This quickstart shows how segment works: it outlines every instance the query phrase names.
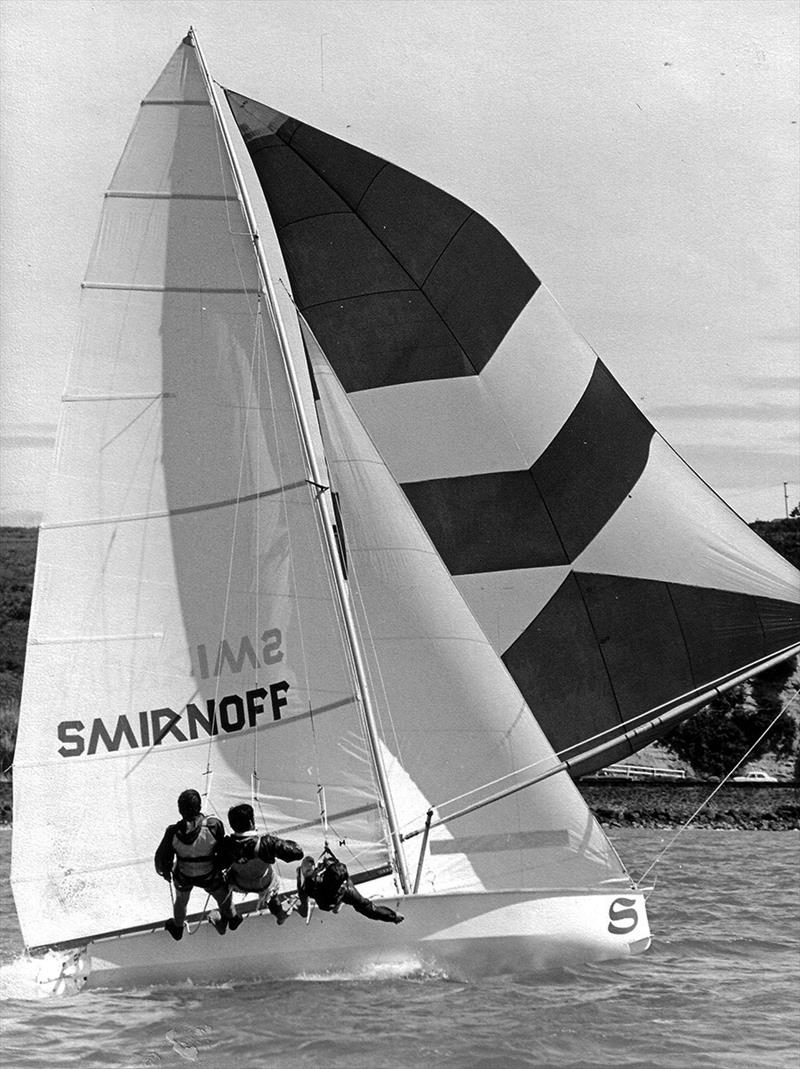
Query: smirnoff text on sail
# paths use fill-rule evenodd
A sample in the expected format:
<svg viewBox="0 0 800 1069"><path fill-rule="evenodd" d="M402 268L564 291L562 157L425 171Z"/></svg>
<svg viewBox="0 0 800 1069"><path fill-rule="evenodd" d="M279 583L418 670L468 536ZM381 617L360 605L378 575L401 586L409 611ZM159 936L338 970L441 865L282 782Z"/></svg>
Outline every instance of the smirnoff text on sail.
<svg viewBox="0 0 800 1069"><path fill-rule="evenodd" d="M58 753L63 757L74 757L102 752L116 752L123 748L133 750L156 746L169 739L182 742L255 728L258 716L271 715L273 721L281 720L281 711L287 704L290 685L285 679L239 693L190 702L179 713L167 705L120 716L111 722L96 717L88 725L80 719L64 720L57 725ZM271 629L261 634L261 661L257 658L253 641L247 635L239 639L237 654L226 638L220 643L212 666L206 644L199 644L193 651L192 675L202 679L219 676L222 672L239 673L248 665L254 669L280 662L283 658L281 630Z"/></svg>

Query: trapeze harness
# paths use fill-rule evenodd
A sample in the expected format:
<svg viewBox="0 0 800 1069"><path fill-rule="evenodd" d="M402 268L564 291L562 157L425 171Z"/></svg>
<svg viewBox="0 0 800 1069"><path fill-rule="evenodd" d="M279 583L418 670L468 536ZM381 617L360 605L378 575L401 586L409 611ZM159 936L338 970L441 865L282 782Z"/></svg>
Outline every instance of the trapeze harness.
<svg viewBox="0 0 800 1069"><path fill-rule="evenodd" d="M273 888L277 890L279 881L273 866L258 855L261 834L255 830L233 835L226 843L235 850L235 858L228 871L228 883L234 890L244 893L257 893L261 895Z"/></svg>
<svg viewBox="0 0 800 1069"><path fill-rule="evenodd" d="M306 861L299 871L298 878L298 889L302 895L313 897L319 909L328 912L337 912L347 888L349 874L345 865L341 862L326 848L322 857L313 868Z"/></svg>
<svg viewBox="0 0 800 1069"><path fill-rule="evenodd" d="M177 831L172 837L172 847L177 859L177 871L179 876L195 880L207 879L214 871L215 865L214 859L219 841L209 825L209 821L214 818L203 817L199 827L195 830L191 841L186 841Z"/></svg>

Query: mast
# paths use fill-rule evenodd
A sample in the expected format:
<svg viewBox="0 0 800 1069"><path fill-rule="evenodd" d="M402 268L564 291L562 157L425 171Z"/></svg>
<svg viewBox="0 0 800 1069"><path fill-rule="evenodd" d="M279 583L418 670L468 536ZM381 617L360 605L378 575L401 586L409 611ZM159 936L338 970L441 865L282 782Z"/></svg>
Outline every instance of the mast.
<svg viewBox="0 0 800 1069"><path fill-rule="evenodd" d="M307 415L303 407L301 390L291 355L291 348L280 312L272 278L241 169L222 115L214 84L194 30L191 26L186 39L195 49L216 119L232 168L239 196L253 243L268 305L274 322L292 396L311 481L316 487L327 488L315 451ZM396 867L403 892L408 894L411 888L397 817L379 744L376 715L370 692L347 585L335 536L322 496L317 496L328 555L331 563L347 641L355 672L358 691L364 713L369 744L389 827Z"/></svg>

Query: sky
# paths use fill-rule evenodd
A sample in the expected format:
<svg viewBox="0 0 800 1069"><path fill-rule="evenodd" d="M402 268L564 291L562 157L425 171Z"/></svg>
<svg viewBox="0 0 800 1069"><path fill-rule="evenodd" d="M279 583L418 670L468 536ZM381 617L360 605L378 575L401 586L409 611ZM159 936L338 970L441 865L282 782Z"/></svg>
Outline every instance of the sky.
<svg viewBox="0 0 800 1069"><path fill-rule="evenodd" d="M168 0L0 0L0 524L34 524L41 514L67 364L76 330L80 286L98 223L103 196L143 98L191 24L217 81L376 153L448 190L496 224L553 292L574 324L655 425L693 468L747 521L780 517L800 499L800 402L798 85L800 10L794 0Z"/></svg>

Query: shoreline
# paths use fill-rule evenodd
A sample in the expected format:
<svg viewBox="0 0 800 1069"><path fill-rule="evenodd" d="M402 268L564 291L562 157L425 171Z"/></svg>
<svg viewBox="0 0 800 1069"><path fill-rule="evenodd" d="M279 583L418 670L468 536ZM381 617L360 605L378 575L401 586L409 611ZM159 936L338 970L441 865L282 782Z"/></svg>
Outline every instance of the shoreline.
<svg viewBox="0 0 800 1069"><path fill-rule="evenodd" d="M622 827L669 828L682 826L702 805L702 810L693 820L693 827L712 829L792 831L800 830L800 785L792 781L762 784L744 783L726 783L710 798L717 785L707 781L599 781L586 779L577 784L581 794L600 823L605 829Z"/></svg>
<svg viewBox="0 0 800 1069"><path fill-rule="evenodd" d="M703 781L622 781L585 779L576 785L593 814L606 830L624 827L666 829L681 827L709 797L716 784ZM740 830L800 831L800 784L792 781L766 784L725 784L694 819L693 828ZM0 781L0 827L12 827L12 783Z"/></svg>

